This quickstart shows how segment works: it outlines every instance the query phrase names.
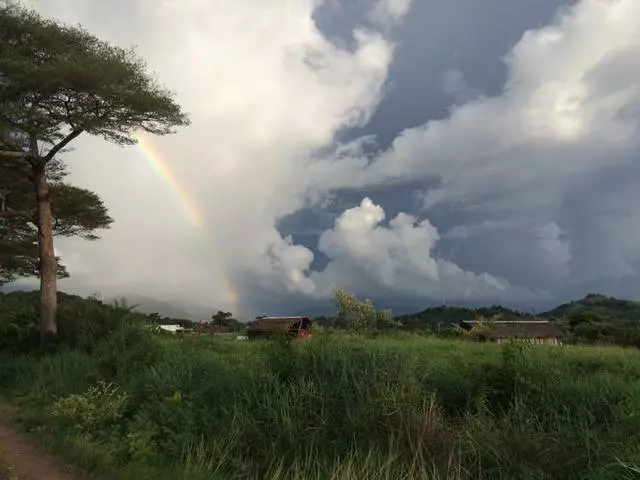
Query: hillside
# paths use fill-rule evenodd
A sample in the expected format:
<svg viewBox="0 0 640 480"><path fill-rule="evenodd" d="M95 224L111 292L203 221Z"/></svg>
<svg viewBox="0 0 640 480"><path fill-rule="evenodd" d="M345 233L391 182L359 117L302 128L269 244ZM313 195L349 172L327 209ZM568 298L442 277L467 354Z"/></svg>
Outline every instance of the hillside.
<svg viewBox="0 0 640 480"><path fill-rule="evenodd" d="M395 319L410 329L418 329L427 327L448 326L451 324L458 324L464 320L469 320L481 317L490 318L498 316L504 320L528 318L530 314L514 310L498 305L476 308L464 307L452 307L446 306L432 307L413 314L396 316Z"/></svg>
<svg viewBox="0 0 640 480"><path fill-rule="evenodd" d="M592 293L587 295L583 299L563 304L541 315L546 318L560 320L574 318L581 316L596 318L600 320L623 322L640 322L640 302L627 300L623 300Z"/></svg>

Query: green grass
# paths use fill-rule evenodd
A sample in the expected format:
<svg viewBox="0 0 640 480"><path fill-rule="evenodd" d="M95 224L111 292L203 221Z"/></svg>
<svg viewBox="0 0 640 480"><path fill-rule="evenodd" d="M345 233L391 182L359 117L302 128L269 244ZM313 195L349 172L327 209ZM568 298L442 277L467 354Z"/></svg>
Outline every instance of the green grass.
<svg viewBox="0 0 640 480"><path fill-rule="evenodd" d="M114 342L90 352L64 351L42 358L23 356L0 359L0 378L5 394L22 407L24 428L37 431L50 448L99 477L123 479L221 479L244 478L302 479L637 479L640 462L640 355L637 350L610 348L502 346L415 338L397 339L320 335L309 341L292 343L242 342L208 337L176 339L159 336L113 349ZM114 388L88 391L100 381L113 382Z"/></svg>

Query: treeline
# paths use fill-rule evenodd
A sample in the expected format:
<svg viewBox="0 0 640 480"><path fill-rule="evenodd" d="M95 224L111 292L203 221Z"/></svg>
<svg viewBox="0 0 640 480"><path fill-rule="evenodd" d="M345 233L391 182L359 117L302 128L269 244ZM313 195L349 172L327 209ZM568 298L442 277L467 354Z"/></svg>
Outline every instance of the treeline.
<svg viewBox="0 0 640 480"><path fill-rule="evenodd" d="M137 312L134 305L130 305L124 300L106 303L95 297L84 298L79 296L58 292L57 299L59 304L58 319L58 333L48 346L50 350L61 346L86 350L91 350L99 343L109 338L115 338L120 335L132 335L137 338L142 330L140 327L176 324L188 329L194 329L199 326L228 328L231 332L241 330L245 325L233 317L231 313L219 311L211 317L210 321L196 322L191 320L163 317L156 313L148 314ZM0 352L26 353L37 350L39 342L39 318L40 296L39 291L16 291L9 293L0 293Z"/></svg>
<svg viewBox="0 0 640 480"><path fill-rule="evenodd" d="M640 302L618 299L598 294L592 293L582 299L563 304L550 311L536 315L511 309L498 305L476 308L445 306L432 307L417 313L392 317L389 313L389 321L385 324L386 328L440 337L454 337L457 333L457 327L462 321L484 319L488 321L495 320L508 321L546 319L556 324L564 334L563 342L578 344L609 344L640 347ZM315 323L326 328L343 329L350 329L350 321L345 316L338 314L334 316L319 316L314 318Z"/></svg>
<svg viewBox="0 0 640 480"><path fill-rule="evenodd" d="M186 319L163 316L157 313L152 313L148 315L153 322L159 325L178 325L186 329L194 329L198 327L207 327L224 328L234 332L242 330L247 325L233 317L232 312L219 311L213 315L212 315L210 320L204 321L197 321Z"/></svg>

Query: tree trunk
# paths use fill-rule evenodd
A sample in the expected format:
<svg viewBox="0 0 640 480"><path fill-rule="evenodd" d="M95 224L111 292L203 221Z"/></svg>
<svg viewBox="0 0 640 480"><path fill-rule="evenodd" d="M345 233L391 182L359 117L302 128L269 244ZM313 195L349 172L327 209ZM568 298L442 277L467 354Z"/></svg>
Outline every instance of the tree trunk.
<svg viewBox="0 0 640 480"><path fill-rule="evenodd" d="M57 265L54 251L53 240L51 203L45 170L45 164L41 159L33 166L33 181L35 186L37 201L38 235L40 267L40 336L41 346L45 345L51 337L57 333Z"/></svg>

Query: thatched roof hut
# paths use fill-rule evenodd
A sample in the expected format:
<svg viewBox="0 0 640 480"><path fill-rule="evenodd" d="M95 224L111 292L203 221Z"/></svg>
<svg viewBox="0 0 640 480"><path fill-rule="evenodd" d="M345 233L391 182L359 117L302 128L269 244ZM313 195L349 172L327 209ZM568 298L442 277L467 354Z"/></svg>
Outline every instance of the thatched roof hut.
<svg viewBox="0 0 640 480"><path fill-rule="evenodd" d="M313 322L308 317L296 316L270 317L263 316L248 324L247 335L249 339L264 338L272 336L277 333L281 333L298 338L308 337L310 334L309 329Z"/></svg>
<svg viewBox="0 0 640 480"><path fill-rule="evenodd" d="M485 325L490 329L490 333L483 339L501 343L509 339L517 338L529 340L534 343L555 344L559 344L563 335L556 325L546 320L491 321L483 321L475 320L473 321L463 321L460 326L466 330L471 330L475 327L481 325Z"/></svg>

